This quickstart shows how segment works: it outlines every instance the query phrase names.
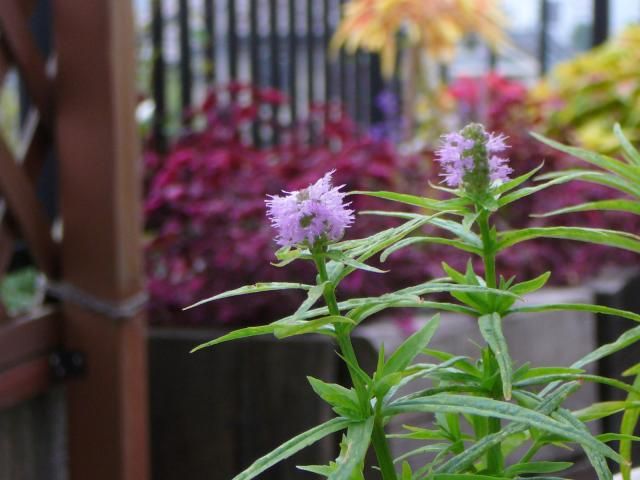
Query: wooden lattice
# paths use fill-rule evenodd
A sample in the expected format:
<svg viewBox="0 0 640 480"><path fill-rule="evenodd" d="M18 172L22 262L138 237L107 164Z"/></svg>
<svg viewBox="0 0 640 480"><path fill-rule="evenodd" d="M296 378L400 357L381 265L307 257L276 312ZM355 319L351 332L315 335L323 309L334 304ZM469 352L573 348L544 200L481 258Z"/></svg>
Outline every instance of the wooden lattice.
<svg viewBox="0 0 640 480"><path fill-rule="evenodd" d="M47 154L51 148L51 131L53 123L52 68L53 62L48 62L38 47L29 26L29 22L37 2L33 0L0 1L0 85L11 70L15 68L24 86L31 105L22 129L20 148L14 155L4 139L0 137L0 193L2 197L0 204L0 272L5 273L14 252L16 239L24 240L38 269L50 278L56 277L58 260L57 247L51 236L51 224L36 193L36 184Z"/></svg>

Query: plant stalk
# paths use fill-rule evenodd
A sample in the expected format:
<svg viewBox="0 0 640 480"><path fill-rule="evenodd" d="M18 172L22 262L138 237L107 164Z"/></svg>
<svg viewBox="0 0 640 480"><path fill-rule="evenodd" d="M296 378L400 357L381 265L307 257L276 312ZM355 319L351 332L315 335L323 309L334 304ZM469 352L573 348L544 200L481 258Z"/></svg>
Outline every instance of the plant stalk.
<svg viewBox="0 0 640 480"><path fill-rule="evenodd" d="M485 281L488 288L496 288L497 284L496 279L495 252L495 247L489 223L489 211L483 210L479 215L478 220L483 246L483 259L485 271Z"/></svg>
<svg viewBox="0 0 640 480"><path fill-rule="evenodd" d="M383 480L396 480L397 478L392 457L381 418L376 411L376 416L372 434L372 442L381 471Z"/></svg>
<svg viewBox="0 0 640 480"><path fill-rule="evenodd" d="M363 413L371 409L366 388L355 369L360 367L352 344L348 325L336 324L336 338L342 354L346 360L352 383L356 391ZM375 413L374 426L371 439L382 474L383 480L397 480L392 457L380 414L380 405L378 404ZM340 315L334 288L325 289L324 298L331 315ZM320 281L325 283L328 279L324 255L314 255L314 259L319 275Z"/></svg>
<svg viewBox="0 0 640 480"><path fill-rule="evenodd" d="M483 246L483 259L485 271L485 283L488 288L497 288L495 257L495 245L489 221L489 212L486 210L482 210L478 218L478 222ZM501 473L504 468L504 460L501 445L494 445L487 453L487 465L489 472ZM501 420L497 418L488 417L488 434L498 433L501 429ZM494 353L490 351L491 358L495 358ZM497 400L502 400L502 396L497 396Z"/></svg>

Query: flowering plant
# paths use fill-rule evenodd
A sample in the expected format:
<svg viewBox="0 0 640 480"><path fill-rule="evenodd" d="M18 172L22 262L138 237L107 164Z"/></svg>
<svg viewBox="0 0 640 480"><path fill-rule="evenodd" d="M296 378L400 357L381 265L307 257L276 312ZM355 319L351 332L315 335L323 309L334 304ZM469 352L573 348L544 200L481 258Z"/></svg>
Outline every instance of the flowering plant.
<svg viewBox="0 0 640 480"><path fill-rule="evenodd" d="M263 457L234 478L241 480L253 479L273 465L326 436L344 430L339 458L327 465L301 466L305 470L333 480L360 480L365 478L365 455L372 445L383 480L421 480L548 478L548 474L568 469L570 463L535 460L540 450L551 445L581 445L600 479L611 479L607 458L626 465L627 460L606 444L615 439L635 437L617 434L592 435L585 423L613 413L609 404L595 404L574 412L563 407L563 402L585 382L601 382L638 395L638 389L616 380L586 373L582 368L640 339L640 331L632 330L613 343L604 345L567 367L536 367L528 364L514 365L509 354L509 344L502 331L502 319L513 313L574 310L616 315L640 321L640 315L601 306L585 304L555 304L533 305L518 303L522 296L540 289L550 277L550 271L532 279L504 278L496 269L495 257L508 248L534 238L545 237L599 243L640 253L640 237L608 230L572 227L543 227L501 231L491 222L495 211L566 179L552 179L527 188L522 185L538 172L538 168L510 180L504 137L487 133L478 123L446 136L439 155L448 187L438 187L451 195L447 199L435 199L385 191L351 192L421 208L423 212L367 212L405 220L402 224L356 240L341 240L341 234L353 223L353 212L342 187L332 187L332 172L306 188L267 199L268 213L277 232L279 266L301 261L315 265L317 274L315 283L279 282L260 283L228 291L196 303L193 307L229 297L292 289L305 291L307 297L292 314L270 324L238 330L196 347L194 351L240 338L271 334L279 338L312 333L334 338L350 374L350 385L344 386L309 378L312 389L335 410L336 417L294 438ZM375 372L365 372L360 366L349 336L355 327L377 312L400 307L455 312L474 317L485 341L476 360L427 348L440 322L438 313L387 357L382 344ZM379 253L382 259L408 247L427 243L446 244L482 260L483 273L477 274L470 262L465 272L442 263L445 276L375 297L339 299L335 293L339 284L359 269L382 275L381 269L366 263ZM412 412L434 414L434 428L408 427L407 433L388 436L385 427L392 417ZM393 461L388 442L398 437L423 441L425 445ZM427 451L434 457L415 471L405 458ZM414 234L426 224L437 227L447 235ZM427 378L433 382L428 389L409 391L415 380ZM444 293L451 295L451 302L426 297ZM421 353L434 360L415 362Z"/></svg>

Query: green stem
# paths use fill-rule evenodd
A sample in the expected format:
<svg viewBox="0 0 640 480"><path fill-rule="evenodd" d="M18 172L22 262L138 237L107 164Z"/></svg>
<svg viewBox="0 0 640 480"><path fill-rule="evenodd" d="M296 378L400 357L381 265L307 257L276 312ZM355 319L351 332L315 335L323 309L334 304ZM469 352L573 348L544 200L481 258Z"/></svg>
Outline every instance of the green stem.
<svg viewBox="0 0 640 480"><path fill-rule="evenodd" d="M349 371L352 382L355 388L360 401L361 406L365 412L368 405L366 387L355 370L358 366L357 358L352 344L348 325L335 324L337 342L340 348L342 354L347 361L347 367ZM326 288L323 295L328 308L331 315L338 316L340 315L334 288ZM324 256L316 254L314 260L317 267L320 279L323 283L328 281L328 276Z"/></svg>
<svg viewBox="0 0 640 480"><path fill-rule="evenodd" d="M504 460L501 445L496 445L487 452L487 467L489 472L500 473L504 470ZM488 417L488 430L490 435L501 431L501 422L499 418Z"/></svg>
<svg viewBox="0 0 640 480"><path fill-rule="evenodd" d="M495 253L495 244L489 221L489 212L483 209L478 217L478 221L483 247L483 252L482 256L485 269L485 282L488 288L497 288L496 274ZM500 473L504 468L504 460L501 445L494 445L487 453L487 467L490 472ZM501 429L501 419L489 417L488 420L488 434L498 433ZM495 358L493 352L490 352L491 357ZM497 399L502 400L499 394Z"/></svg>
<svg viewBox="0 0 640 480"><path fill-rule="evenodd" d="M381 417L379 417L377 411L372 435L372 442L381 471L383 480L396 480L397 478L392 458Z"/></svg>
<svg viewBox="0 0 640 480"><path fill-rule="evenodd" d="M518 463L526 463L530 462L540 449L543 445L537 442L534 442L528 450L523 456Z"/></svg>
<svg viewBox="0 0 640 480"><path fill-rule="evenodd" d="M481 237L483 245L483 256L482 254L485 270L485 280L488 288L496 288L496 277L495 254L495 247L489 223L489 213L485 210L483 210L478 218L478 222L480 229Z"/></svg>
<svg viewBox="0 0 640 480"><path fill-rule="evenodd" d="M366 386L362 381L356 371L359 365L351 340L349 326L341 324L336 324L336 338L342 354L346 360L352 383L357 393L362 411L370 414L371 407ZM372 434L372 442L384 480L397 480L393 462L380 413L380 401L375 411L374 428ZM326 288L324 294L325 301L331 315L340 315L334 288ZM323 283L329 281L323 251L313 256L319 275L319 280Z"/></svg>

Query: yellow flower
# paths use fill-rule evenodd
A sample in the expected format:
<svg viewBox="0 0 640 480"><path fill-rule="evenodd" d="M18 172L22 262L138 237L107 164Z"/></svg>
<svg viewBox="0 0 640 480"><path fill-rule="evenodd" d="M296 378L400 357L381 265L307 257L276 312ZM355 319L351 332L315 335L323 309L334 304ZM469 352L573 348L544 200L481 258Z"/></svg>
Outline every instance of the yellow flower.
<svg viewBox="0 0 640 480"><path fill-rule="evenodd" d="M494 47L504 40L503 27L506 22L497 0L352 0L345 6L344 17L332 41L332 47L336 49L344 46L349 51L353 52L360 48L381 54L383 72L390 76L394 70L398 47L397 42L397 34L401 31L405 32L409 43L414 46L420 46L429 54L442 61L450 61L460 40L469 33L476 33Z"/></svg>

